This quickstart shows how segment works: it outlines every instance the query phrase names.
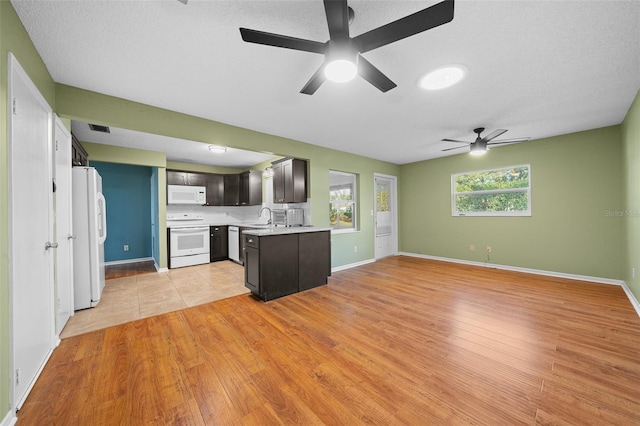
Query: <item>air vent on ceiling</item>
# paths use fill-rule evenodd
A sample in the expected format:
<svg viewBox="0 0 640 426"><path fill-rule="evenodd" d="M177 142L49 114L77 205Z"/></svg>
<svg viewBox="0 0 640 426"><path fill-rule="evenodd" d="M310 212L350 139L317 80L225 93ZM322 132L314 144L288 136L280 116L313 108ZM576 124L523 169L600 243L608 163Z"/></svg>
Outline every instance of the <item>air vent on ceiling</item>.
<svg viewBox="0 0 640 426"><path fill-rule="evenodd" d="M93 124L89 124L90 129L93 131L105 133L110 133L110 130L108 126L105 126Z"/></svg>

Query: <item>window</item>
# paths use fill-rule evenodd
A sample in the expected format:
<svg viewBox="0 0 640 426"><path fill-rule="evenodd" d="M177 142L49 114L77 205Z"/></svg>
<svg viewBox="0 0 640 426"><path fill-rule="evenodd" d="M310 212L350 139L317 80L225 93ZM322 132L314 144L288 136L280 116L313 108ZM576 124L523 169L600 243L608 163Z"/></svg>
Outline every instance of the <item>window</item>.
<svg viewBox="0 0 640 426"><path fill-rule="evenodd" d="M531 216L530 165L521 165L497 169L452 174L452 215L457 216Z"/></svg>
<svg viewBox="0 0 640 426"><path fill-rule="evenodd" d="M329 188L330 210L330 226L335 230L356 230L356 204L357 196L356 192L357 186L357 180L355 174L333 171L329 170Z"/></svg>

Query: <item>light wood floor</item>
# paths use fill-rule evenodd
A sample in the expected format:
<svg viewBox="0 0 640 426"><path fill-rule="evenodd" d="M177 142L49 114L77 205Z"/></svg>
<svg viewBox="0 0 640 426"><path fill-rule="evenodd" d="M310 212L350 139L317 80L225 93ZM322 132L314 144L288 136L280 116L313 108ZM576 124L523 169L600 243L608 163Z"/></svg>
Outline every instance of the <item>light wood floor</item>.
<svg viewBox="0 0 640 426"><path fill-rule="evenodd" d="M96 307L75 312L59 335L62 339L116 325L234 296L249 293L248 289L244 287L244 268L230 260L206 264L175 269L160 273L155 272L145 273L145 265L138 265L109 268L105 285L100 301Z"/></svg>
<svg viewBox="0 0 640 426"><path fill-rule="evenodd" d="M399 256L333 274L328 285L265 303L242 295L65 339L55 351L18 415L18 425L114 425L307 424L350 425L364 424L578 425L640 425L640 319L620 287L444 263Z"/></svg>

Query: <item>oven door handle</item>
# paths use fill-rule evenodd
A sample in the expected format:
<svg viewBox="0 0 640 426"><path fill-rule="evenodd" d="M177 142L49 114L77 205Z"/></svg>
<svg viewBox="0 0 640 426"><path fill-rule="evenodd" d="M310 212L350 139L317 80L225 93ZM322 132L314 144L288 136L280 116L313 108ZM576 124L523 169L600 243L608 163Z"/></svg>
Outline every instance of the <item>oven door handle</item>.
<svg viewBox="0 0 640 426"><path fill-rule="evenodd" d="M208 232L209 232L209 227L202 227L198 228L181 228L177 229L175 228L171 228L171 233L180 233L182 234L187 233Z"/></svg>

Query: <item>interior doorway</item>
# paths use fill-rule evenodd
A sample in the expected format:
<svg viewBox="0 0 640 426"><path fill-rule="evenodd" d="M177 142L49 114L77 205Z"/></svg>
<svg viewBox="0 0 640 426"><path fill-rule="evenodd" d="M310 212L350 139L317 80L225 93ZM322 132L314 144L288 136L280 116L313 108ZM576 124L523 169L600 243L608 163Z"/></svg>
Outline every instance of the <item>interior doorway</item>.
<svg viewBox="0 0 640 426"><path fill-rule="evenodd" d="M52 110L15 57L10 53L8 87L10 100L9 123L9 249L11 256L9 266L10 294L10 333L11 357L10 361L12 373L10 402L14 412L21 406L55 346L55 326L53 276L53 251L57 246L53 239L52 142Z"/></svg>
<svg viewBox="0 0 640 426"><path fill-rule="evenodd" d="M396 176L385 175L375 173L374 180L375 195L374 199L375 215L374 219L375 223L375 258L378 259L397 254L398 247L397 238L397 202L396 198L397 180Z"/></svg>

